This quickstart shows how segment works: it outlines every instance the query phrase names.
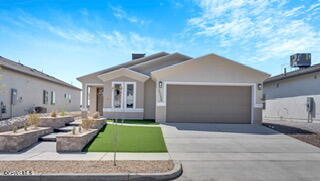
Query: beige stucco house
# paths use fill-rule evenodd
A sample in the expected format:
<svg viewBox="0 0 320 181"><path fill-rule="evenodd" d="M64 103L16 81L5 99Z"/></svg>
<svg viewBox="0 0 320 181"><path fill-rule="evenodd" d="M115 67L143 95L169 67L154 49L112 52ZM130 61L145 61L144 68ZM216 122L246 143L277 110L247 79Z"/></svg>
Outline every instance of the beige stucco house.
<svg viewBox="0 0 320 181"><path fill-rule="evenodd" d="M0 89L0 104L2 108L0 112L0 117L7 118L28 114L35 107L43 107L49 112L53 110L62 111L79 111L80 107L80 95L81 89L37 70L26 66L18 62L13 61L0 56L0 66L1 68L0 73L1 77L0 82L4 87Z"/></svg>
<svg viewBox="0 0 320 181"><path fill-rule="evenodd" d="M320 122L320 64L316 64L306 68L304 68L274 76L269 78L264 81L264 90L266 106L263 112L263 120L268 121L279 121L283 120L287 121L316 122ZM310 106L310 109L307 107Z"/></svg>
<svg viewBox="0 0 320 181"><path fill-rule="evenodd" d="M261 123L262 105L261 99L262 95L262 82L270 75L226 58L214 54L210 54L196 58L194 58L178 53L169 54L165 52L161 52L148 56L144 56L113 67L77 78L83 84L83 92L82 96L83 104L83 111L93 112L98 111L108 118L139 119L153 119L159 122L202 122L225 123Z"/></svg>

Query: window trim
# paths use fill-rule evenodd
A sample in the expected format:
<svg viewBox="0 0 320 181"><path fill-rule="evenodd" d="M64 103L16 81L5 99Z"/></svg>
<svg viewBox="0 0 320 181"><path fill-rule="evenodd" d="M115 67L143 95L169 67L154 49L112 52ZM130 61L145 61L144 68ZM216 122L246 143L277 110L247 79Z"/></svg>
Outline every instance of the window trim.
<svg viewBox="0 0 320 181"><path fill-rule="evenodd" d="M124 93L123 99L124 97L124 109L129 110L136 109L136 82L124 82L125 85L123 95ZM127 108L127 86L132 84L133 86L133 108Z"/></svg>
<svg viewBox="0 0 320 181"><path fill-rule="evenodd" d="M51 98L51 102L50 100L51 105L55 105L56 103L56 95L55 91L51 91L51 97L50 95Z"/></svg>

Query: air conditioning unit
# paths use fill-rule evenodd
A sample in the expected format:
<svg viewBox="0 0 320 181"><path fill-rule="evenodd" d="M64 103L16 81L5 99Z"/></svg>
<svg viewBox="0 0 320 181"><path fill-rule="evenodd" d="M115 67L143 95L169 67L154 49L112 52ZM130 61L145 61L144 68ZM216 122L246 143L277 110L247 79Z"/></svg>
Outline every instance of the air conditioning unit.
<svg viewBox="0 0 320 181"><path fill-rule="evenodd" d="M290 58L290 63L291 67L293 67L306 68L311 66L311 53L296 53L298 54L291 55Z"/></svg>

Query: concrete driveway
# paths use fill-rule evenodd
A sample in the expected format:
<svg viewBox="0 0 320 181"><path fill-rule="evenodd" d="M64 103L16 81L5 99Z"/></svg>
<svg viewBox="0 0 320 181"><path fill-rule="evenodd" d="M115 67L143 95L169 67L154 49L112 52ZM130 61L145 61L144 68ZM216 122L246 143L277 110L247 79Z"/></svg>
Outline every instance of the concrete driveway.
<svg viewBox="0 0 320 181"><path fill-rule="evenodd" d="M177 180L224 180L229 181L234 180L238 181L263 180L286 180L290 181L299 180L320 180L320 149L279 133L263 126L257 125L214 124L178 123L169 123L161 125L167 146L171 157L176 160L180 160L183 164L184 174Z"/></svg>

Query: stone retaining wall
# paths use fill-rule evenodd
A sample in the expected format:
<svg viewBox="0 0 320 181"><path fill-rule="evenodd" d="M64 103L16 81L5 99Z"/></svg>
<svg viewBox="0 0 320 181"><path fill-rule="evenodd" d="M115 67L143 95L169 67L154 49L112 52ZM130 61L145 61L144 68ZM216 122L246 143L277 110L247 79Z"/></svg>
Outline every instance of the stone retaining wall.
<svg viewBox="0 0 320 181"><path fill-rule="evenodd" d="M48 134L53 132L53 128L43 127L41 128L36 128L32 129L30 128L26 131L22 130L18 130L16 134L11 131L4 132L0 133L0 152L17 152L22 150L28 147L37 142L38 142L39 137L41 137Z"/></svg>
<svg viewBox="0 0 320 181"><path fill-rule="evenodd" d="M74 117L70 116L62 116L60 117L41 117L39 121L39 127L50 127L56 129L62 127L64 127L66 124L67 123L74 121Z"/></svg>
<svg viewBox="0 0 320 181"><path fill-rule="evenodd" d="M92 130L85 131L81 133L79 133L75 135L70 134L59 136L56 137L56 148L57 152L81 152L84 147L98 134L99 130L97 129L90 129Z"/></svg>

